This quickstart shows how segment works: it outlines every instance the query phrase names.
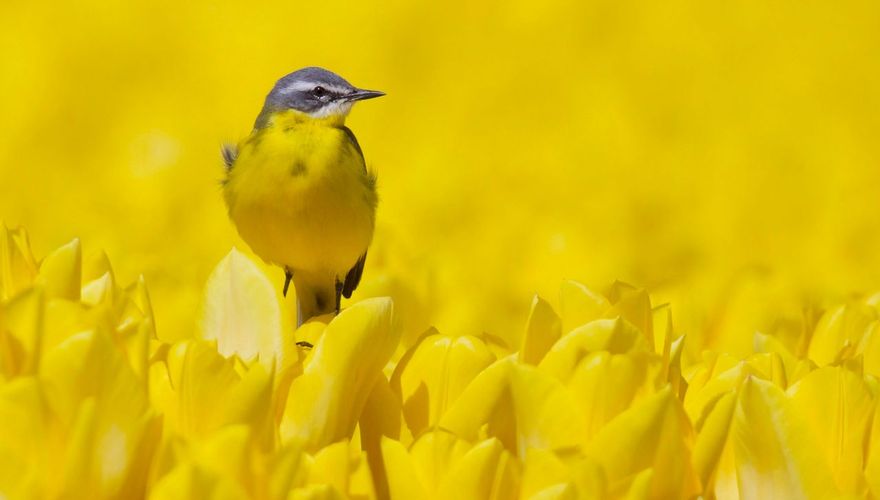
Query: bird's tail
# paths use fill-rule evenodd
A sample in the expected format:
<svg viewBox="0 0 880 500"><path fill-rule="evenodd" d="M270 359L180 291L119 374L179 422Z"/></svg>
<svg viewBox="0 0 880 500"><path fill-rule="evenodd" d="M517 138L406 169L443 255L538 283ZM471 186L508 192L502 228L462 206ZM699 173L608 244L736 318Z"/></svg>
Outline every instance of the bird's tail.
<svg viewBox="0 0 880 500"><path fill-rule="evenodd" d="M335 277L322 273L311 273L300 271L295 271L292 278L295 289L297 304L297 328L313 317L335 312L336 308L335 293Z"/></svg>

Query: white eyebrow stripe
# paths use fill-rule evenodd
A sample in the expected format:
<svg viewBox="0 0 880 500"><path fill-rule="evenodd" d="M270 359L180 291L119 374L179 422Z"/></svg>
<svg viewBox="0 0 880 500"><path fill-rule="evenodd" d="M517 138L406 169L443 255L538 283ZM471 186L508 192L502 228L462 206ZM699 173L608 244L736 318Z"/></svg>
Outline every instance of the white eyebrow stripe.
<svg viewBox="0 0 880 500"><path fill-rule="evenodd" d="M302 81L298 81L280 90L280 94L284 95L299 91L310 91L315 87L320 85L328 91L332 93L341 94L347 93L348 89L338 87L317 82Z"/></svg>

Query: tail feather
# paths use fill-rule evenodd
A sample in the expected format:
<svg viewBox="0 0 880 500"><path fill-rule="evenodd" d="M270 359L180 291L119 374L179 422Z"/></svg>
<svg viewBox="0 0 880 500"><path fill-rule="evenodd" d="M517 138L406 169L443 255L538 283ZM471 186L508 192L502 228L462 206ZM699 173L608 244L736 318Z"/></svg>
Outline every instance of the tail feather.
<svg viewBox="0 0 880 500"><path fill-rule="evenodd" d="M221 148L221 155L223 159L227 172L232 170L233 166L238 155L238 151L236 146L229 144L223 144Z"/></svg>
<svg viewBox="0 0 880 500"><path fill-rule="evenodd" d="M335 277L322 274L313 274L300 271L292 273L297 303L297 327L314 317L335 312Z"/></svg>
<svg viewBox="0 0 880 500"><path fill-rule="evenodd" d="M367 253L365 252L347 274L344 281L342 293L345 298L350 298L352 294L359 284L363 273Z"/></svg>

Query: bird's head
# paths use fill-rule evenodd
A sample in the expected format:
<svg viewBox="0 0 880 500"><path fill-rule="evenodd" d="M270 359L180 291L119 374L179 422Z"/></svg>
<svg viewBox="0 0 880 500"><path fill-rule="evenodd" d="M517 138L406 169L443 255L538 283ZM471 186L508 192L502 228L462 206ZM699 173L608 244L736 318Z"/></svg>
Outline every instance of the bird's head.
<svg viewBox="0 0 880 500"><path fill-rule="evenodd" d="M267 125L272 114L287 110L294 110L315 119L330 118L344 119L356 101L383 96L384 92L362 89L355 87L334 73L319 67L307 67L289 74L278 80L267 97L262 111L257 119L255 128L261 128Z"/></svg>

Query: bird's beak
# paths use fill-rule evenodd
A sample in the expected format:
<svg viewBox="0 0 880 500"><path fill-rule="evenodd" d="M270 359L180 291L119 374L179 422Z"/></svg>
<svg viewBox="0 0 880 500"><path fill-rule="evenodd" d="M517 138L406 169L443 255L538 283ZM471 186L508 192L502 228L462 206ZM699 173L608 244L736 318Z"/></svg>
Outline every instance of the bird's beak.
<svg viewBox="0 0 880 500"><path fill-rule="evenodd" d="M386 94L384 92L371 90L360 89L356 89L355 91L350 93L345 96L346 100L351 101L356 101L370 99L383 96Z"/></svg>

